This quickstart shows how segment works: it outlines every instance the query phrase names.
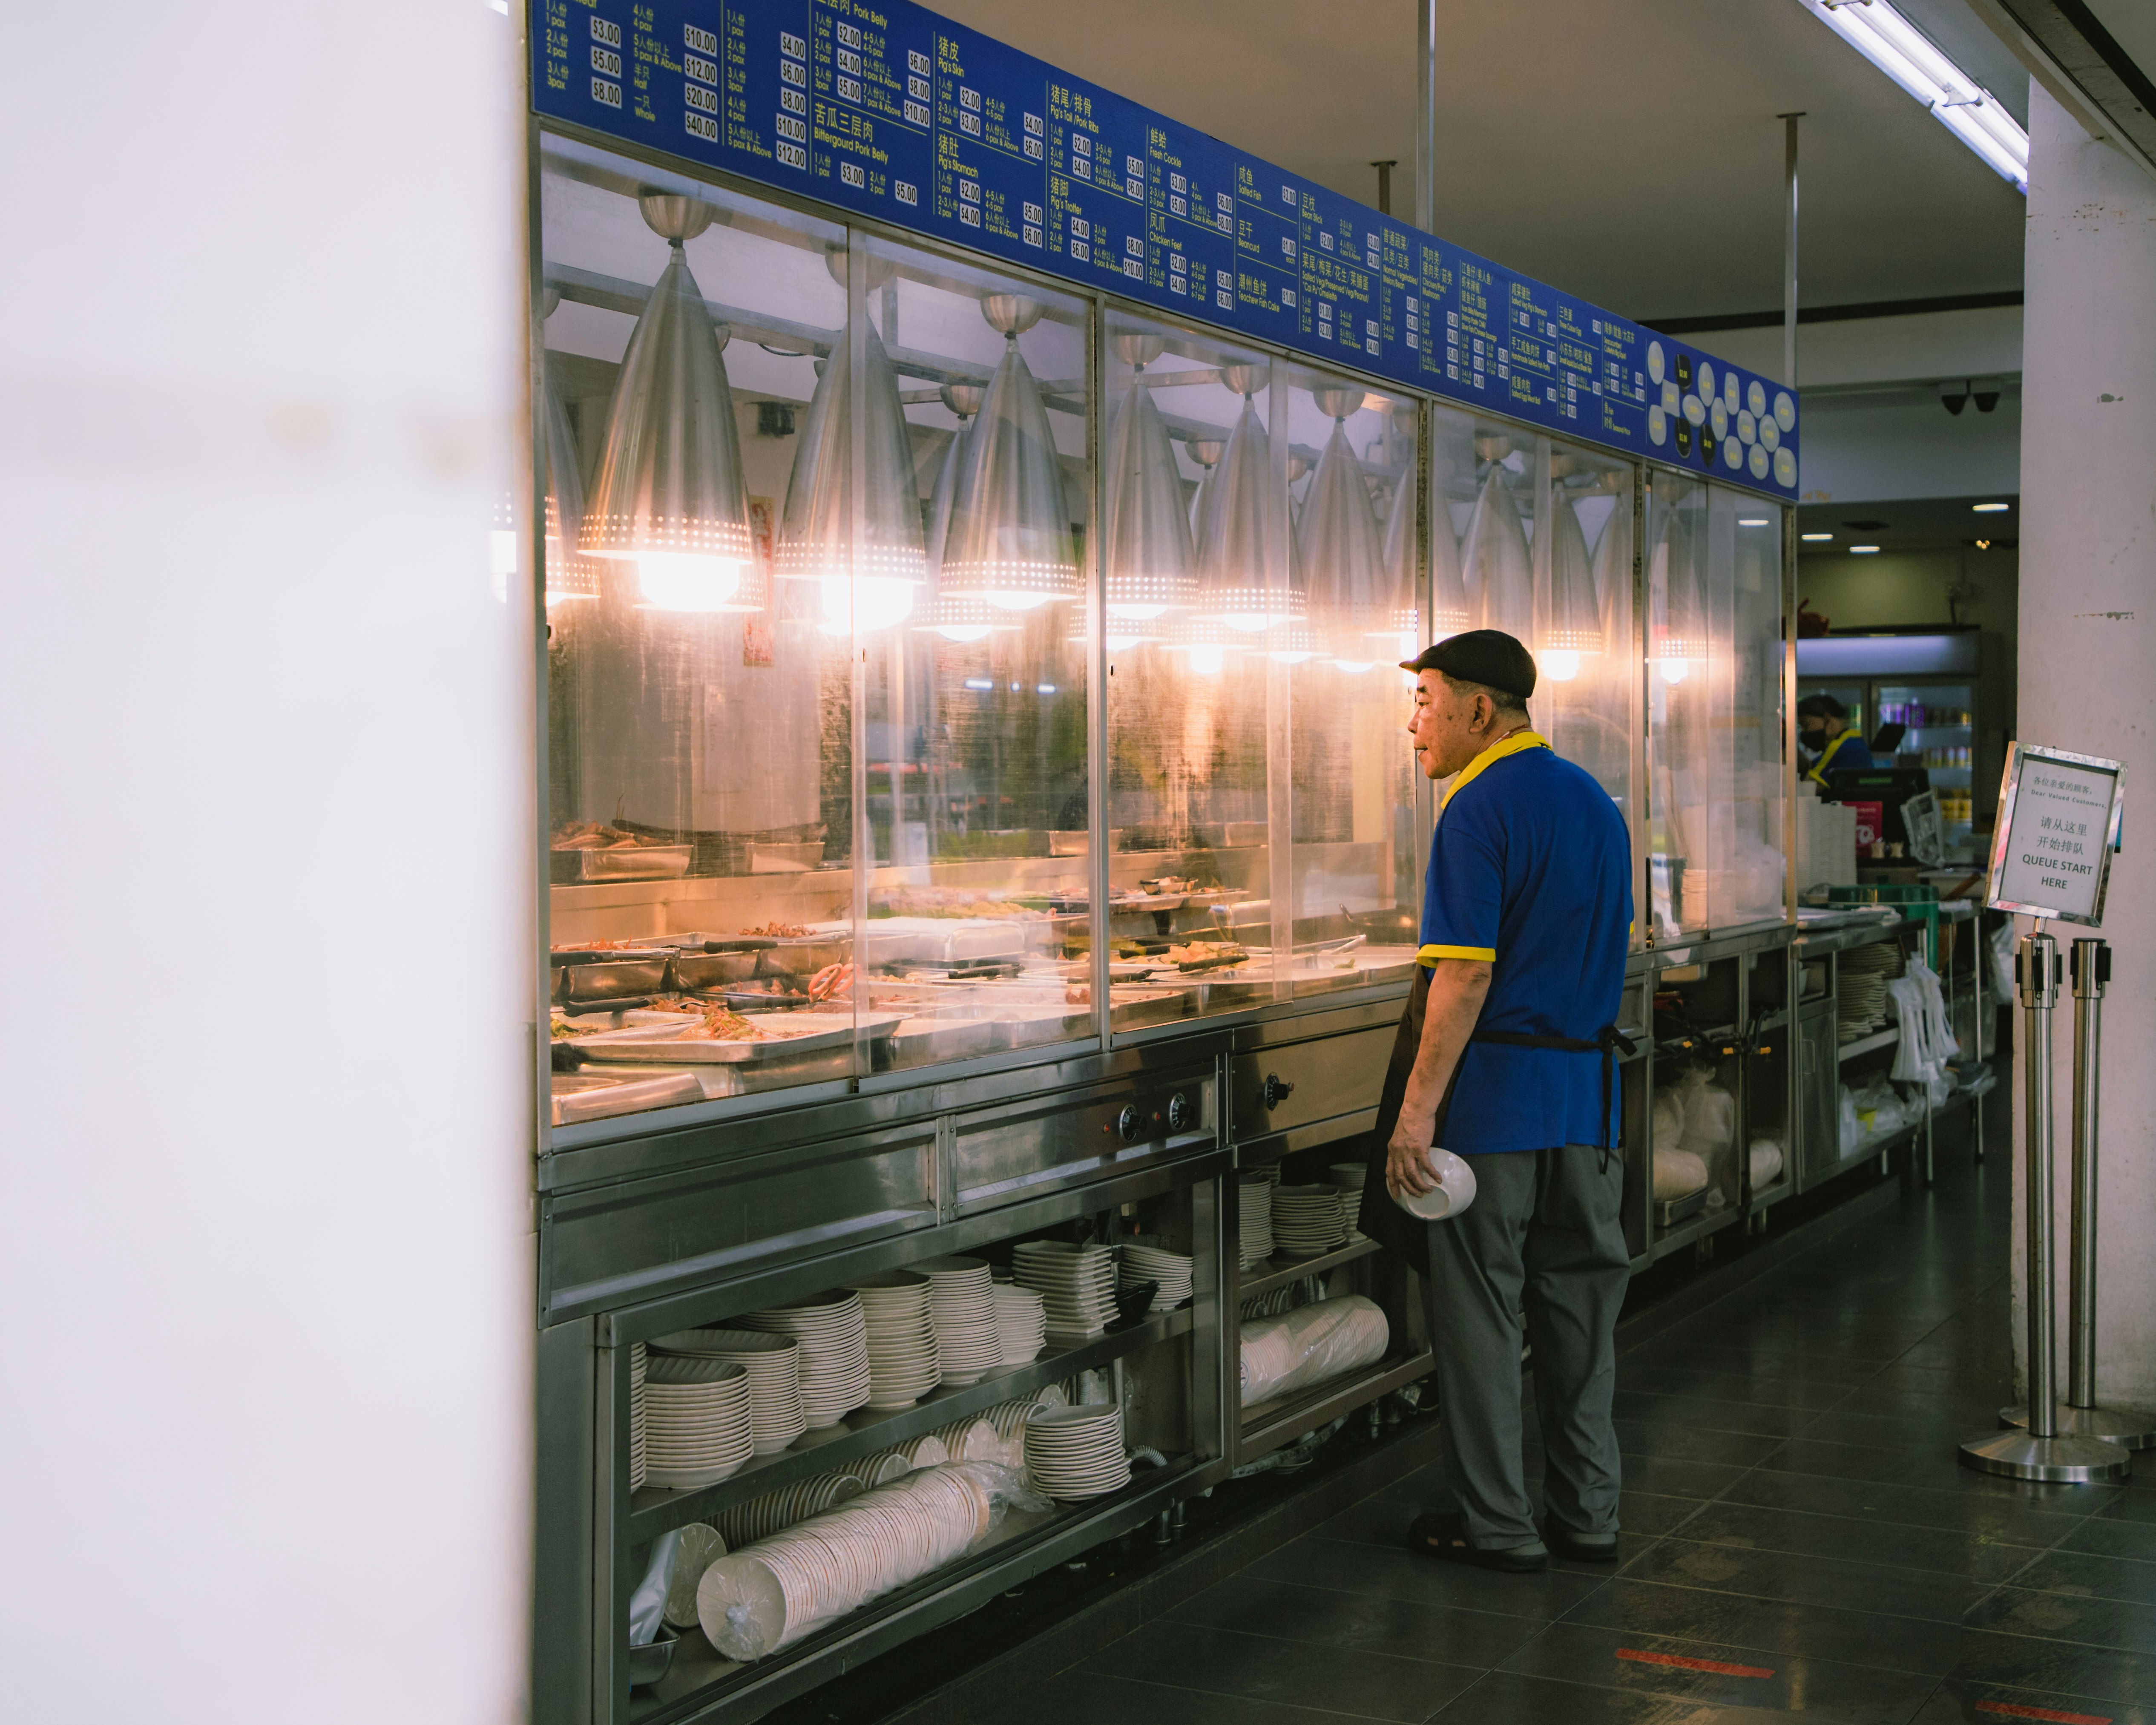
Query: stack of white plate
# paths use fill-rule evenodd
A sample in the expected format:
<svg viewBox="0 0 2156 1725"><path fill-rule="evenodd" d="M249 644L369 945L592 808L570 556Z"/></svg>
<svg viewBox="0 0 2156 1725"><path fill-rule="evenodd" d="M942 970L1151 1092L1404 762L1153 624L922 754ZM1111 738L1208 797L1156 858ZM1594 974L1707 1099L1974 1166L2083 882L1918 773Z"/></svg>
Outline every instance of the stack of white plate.
<svg viewBox="0 0 2156 1725"><path fill-rule="evenodd" d="M968 1386L1004 1363L990 1268L984 1260L953 1255L929 1260L912 1267L930 1283L930 1310L939 1349L942 1383L957 1387Z"/></svg>
<svg viewBox="0 0 2156 1725"><path fill-rule="evenodd" d="M1347 1227L1340 1191L1330 1185L1281 1185L1273 1191L1273 1228L1277 1250L1289 1257L1308 1258L1332 1250L1346 1242Z"/></svg>
<svg viewBox="0 0 2156 1725"><path fill-rule="evenodd" d="M1148 1282L1157 1284L1149 1309L1154 1312L1172 1311L1192 1297L1194 1290L1194 1269L1190 1256L1134 1242L1126 1242L1119 1250L1120 1284L1126 1288Z"/></svg>
<svg viewBox="0 0 2156 1725"><path fill-rule="evenodd" d="M895 1447L895 1452L906 1458L911 1468L916 1470L941 1464L951 1459L947 1446L938 1435L932 1431L911 1439Z"/></svg>
<svg viewBox="0 0 2156 1725"><path fill-rule="evenodd" d="M1240 1266L1246 1270L1265 1262L1273 1255L1273 1182L1262 1173L1245 1176L1238 1183L1240 1217Z"/></svg>
<svg viewBox="0 0 2156 1725"><path fill-rule="evenodd" d="M986 1419L976 1416L940 1428L932 1435L944 1445L949 1461L998 1461L1002 1446L995 1429Z"/></svg>
<svg viewBox="0 0 2156 1725"><path fill-rule="evenodd" d="M1025 1464L1024 1425L1041 1408L1068 1406L1068 1397L1059 1386L1046 1386L1033 1396L998 1404L985 1411L982 1417L990 1423L1001 1441L1002 1451L998 1460L1015 1471L1023 1471Z"/></svg>
<svg viewBox="0 0 2156 1725"><path fill-rule="evenodd" d="M897 1449L880 1452L859 1465L859 1475L870 1489L902 1477L915 1471L913 1464Z"/></svg>
<svg viewBox="0 0 2156 1725"><path fill-rule="evenodd" d="M630 1490L640 1488L644 1483L647 1467L645 1389L647 1369L646 1344L635 1342L630 1348Z"/></svg>
<svg viewBox="0 0 2156 1725"><path fill-rule="evenodd" d="M696 1598L701 1579L712 1562L726 1554L726 1545L714 1527L696 1522L681 1529L662 1613L665 1624L678 1630L697 1627Z"/></svg>
<svg viewBox="0 0 2156 1725"><path fill-rule="evenodd" d="M820 1475L728 1507L717 1517L717 1525L730 1548L736 1550L861 1494L865 1488L861 1479L855 1473Z"/></svg>
<svg viewBox="0 0 2156 1725"><path fill-rule="evenodd" d="M1030 1363L1039 1355L1045 1343L1046 1322L1042 1296L1033 1290L998 1284L992 1291L1001 1366L1009 1367Z"/></svg>
<svg viewBox="0 0 2156 1725"><path fill-rule="evenodd" d="M1115 1316L1115 1253L1108 1245L1081 1246L1062 1242L1034 1241L1019 1244L1013 1251L1018 1281L1041 1296L1049 1337L1079 1340L1101 1334Z"/></svg>
<svg viewBox="0 0 2156 1725"><path fill-rule="evenodd" d="M1347 1239L1349 1244L1361 1244L1368 1238L1357 1226L1362 1194L1368 1178L1368 1164L1361 1161L1332 1164L1329 1171L1333 1186L1342 1194L1342 1206L1348 1229Z"/></svg>
<svg viewBox="0 0 2156 1725"><path fill-rule="evenodd" d="M651 1344L654 1353L722 1360L742 1365L748 1373L755 1454L765 1455L785 1450L807 1430L807 1420L801 1394L799 1344L791 1337L751 1330L707 1327L675 1332L659 1338Z"/></svg>
<svg viewBox="0 0 2156 1725"><path fill-rule="evenodd" d="M736 1327L793 1336L799 1343L799 1379L806 1424L810 1430L827 1429L868 1401L871 1390L865 1322L859 1296L848 1291L824 1295L799 1305L744 1314L732 1321Z"/></svg>
<svg viewBox="0 0 2156 1725"><path fill-rule="evenodd" d="M931 1284L927 1276L899 1270L847 1285L860 1297L864 1312L870 1384L867 1406L879 1410L910 1407L939 1382L938 1333L930 1315Z"/></svg>
<svg viewBox="0 0 2156 1725"><path fill-rule="evenodd" d="M745 1661L765 1656L876 1597L959 1557L989 1530L993 1502L986 1486L963 1469L937 1467L912 1474L802 1525L714 1562L698 1586L698 1617L707 1639L727 1658Z"/></svg>
<svg viewBox="0 0 2156 1725"><path fill-rule="evenodd" d="M645 1387L647 1481L651 1485L677 1489L702 1486L729 1477L750 1459L753 1445L749 1379L745 1367L729 1362L653 1353L649 1358Z"/></svg>
<svg viewBox="0 0 2156 1725"><path fill-rule="evenodd" d="M1093 1497L1120 1489L1131 1480L1119 1405L1038 1409L1024 1425L1027 1472L1036 1488L1048 1497L1065 1501Z"/></svg>

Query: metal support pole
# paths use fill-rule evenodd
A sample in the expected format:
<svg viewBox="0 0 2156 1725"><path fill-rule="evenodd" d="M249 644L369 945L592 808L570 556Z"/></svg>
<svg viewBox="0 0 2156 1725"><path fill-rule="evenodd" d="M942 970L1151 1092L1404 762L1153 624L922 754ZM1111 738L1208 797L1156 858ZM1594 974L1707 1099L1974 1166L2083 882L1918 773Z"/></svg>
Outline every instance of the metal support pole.
<svg viewBox="0 0 2156 1725"><path fill-rule="evenodd" d="M1415 224L1425 233L1435 231L1435 75L1437 35L1437 0L1418 0L1419 72L1415 164Z"/></svg>
<svg viewBox="0 0 2156 1725"><path fill-rule="evenodd" d="M2061 1483L2108 1483L2125 1480L2131 1470L2131 1455L2118 1445L2058 1433L2056 1408L2052 1178L2051 1017L2061 978L2057 942L2047 935L2036 932L2023 937L2016 954L2017 992L2025 1011L2024 1044L2027 1157L2026 1226L2028 1425L1965 1440L1958 1450L1964 1466L2008 1477Z"/></svg>
<svg viewBox="0 0 2156 1725"><path fill-rule="evenodd" d="M2096 1404L2097 1251L2098 1230L2098 1133L2100 1106L2100 1024L2103 992L2110 976L2110 947L2101 939L2086 938L2073 942L2070 971L2075 1004L2068 1334L2068 1387L2066 1398L2055 1408L2053 1425L2059 1431L2133 1450L2156 1447L2156 1413L2135 1409L2105 1409ZM2012 1426L2027 1425L2026 1409L2007 1409L2001 1418Z"/></svg>
<svg viewBox="0 0 2156 1725"><path fill-rule="evenodd" d="M1376 169L1378 175L1378 208L1382 214L1389 215L1392 213L1391 200L1391 182L1392 170L1398 166L1398 159L1386 159L1372 162L1371 166Z"/></svg>
<svg viewBox="0 0 2156 1725"><path fill-rule="evenodd" d="M1797 355L1799 228L1799 124L1804 110L1779 115L1785 126L1785 262L1784 290L1784 352L1783 381L1792 391L1797 388Z"/></svg>

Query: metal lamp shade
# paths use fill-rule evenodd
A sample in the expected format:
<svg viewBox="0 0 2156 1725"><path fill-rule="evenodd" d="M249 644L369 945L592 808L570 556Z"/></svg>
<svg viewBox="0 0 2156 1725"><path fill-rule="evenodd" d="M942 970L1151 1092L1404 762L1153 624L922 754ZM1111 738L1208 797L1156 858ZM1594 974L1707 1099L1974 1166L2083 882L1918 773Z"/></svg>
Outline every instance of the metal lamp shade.
<svg viewBox="0 0 2156 1725"><path fill-rule="evenodd" d="M1383 557L1383 549L1360 461L1348 440L1343 419L1337 418L1302 503L1298 535L1312 617L1333 649L1355 664L1369 656L1362 650L1367 639L1389 637L1398 633L1397 612L1404 598L1412 619L1412 584L1400 590ZM1316 392L1321 406L1336 406L1331 390Z"/></svg>
<svg viewBox="0 0 2156 1725"><path fill-rule="evenodd" d="M1634 523L1629 496L1620 495L1617 505L1610 512L1594 548L1591 565L1599 608L1605 620L1605 634L1622 635L1624 620L1630 615L1633 580Z"/></svg>
<svg viewBox="0 0 2156 1725"><path fill-rule="evenodd" d="M1708 629L1706 609L1695 571L1696 535L1684 511L1667 509L1651 556L1649 592L1661 591L1665 600L1651 645L1651 660L1663 681L1672 685L1681 682L1694 669L1704 666L1708 656Z"/></svg>
<svg viewBox="0 0 2156 1725"><path fill-rule="evenodd" d="M824 366L799 434L778 536L775 562L782 577L820 583L822 628L826 633L870 632L899 624L909 616L927 568L911 448L893 366L872 327L866 331L865 377L858 390L851 376L850 336L842 335ZM861 559L855 569L855 520L848 480L852 453L852 414L864 413L865 482L858 519Z"/></svg>
<svg viewBox="0 0 2156 1725"><path fill-rule="evenodd" d="M670 256L631 336L611 400L598 472L584 510L578 549L585 556L637 560L645 599L660 608L697 611L761 609L766 599L750 536L732 398L715 331L677 234L670 238ZM689 206L687 199L646 200L649 204ZM699 233L709 218L681 223Z"/></svg>
<svg viewBox="0 0 2156 1725"><path fill-rule="evenodd" d="M1199 575L1204 616L1249 634L1306 617L1306 597L1296 586L1292 532L1280 562L1288 563L1286 584L1277 588L1268 580L1276 534L1286 524L1286 501L1274 487L1268 434L1248 395L1224 451L1204 487L1204 521L1199 541Z"/></svg>
<svg viewBox="0 0 2156 1725"><path fill-rule="evenodd" d="M579 534L584 514L582 476L573 435L563 403L542 366L543 476L545 485L544 523L545 598L549 606L559 601L596 597L599 590L599 567L579 553Z"/></svg>
<svg viewBox="0 0 2156 1725"><path fill-rule="evenodd" d="M1532 636L1532 577L1529 552L1517 503L1502 466L1494 466L1481 486L1462 548L1461 559L1471 617L1479 619L1476 626L1504 630L1524 642Z"/></svg>
<svg viewBox="0 0 2156 1725"><path fill-rule="evenodd" d="M928 518L927 562L931 583L913 626L958 644L976 641L998 629L1012 629L1021 626L1010 614L995 608L980 597L943 592L941 572L959 476L965 463L973 414L978 411L983 392L976 385L945 385L942 393L946 404L960 415L961 422L945 450L932 495Z"/></svg>
<svg viewBox="0 0 2156 1725"><path fill-rule="evenodd" d="M1553 682L1568 682L1578 677L1585 661L1599 657L1604 649L1604 631L1585 538L1573 503L1560 492L1554 500L1551 542L1551 590L1548 624L1543 632L1538 665L1543 674Z"/></svg>
<svg viewBox="0 0 2156 1725"><path fill-rule="evenodd" d="M953 502L939 578L943 596L978 598L1003 609L1027 611L1049 601L1074 598L1079 590L1078 567L1058 456L1038 387L1011 331L977 419L970 430Z"/></svg>
<svg viewBox="0 0 2156 1725"><path fill-rule="evenodd" d="M1197 593L1195 557L1179 472L1168 433L1148 388L1135 379L1117 410L1109 439L1106 524L1106 609L1111 619L1129 623L1146 622L1194 603Z"/></svg>

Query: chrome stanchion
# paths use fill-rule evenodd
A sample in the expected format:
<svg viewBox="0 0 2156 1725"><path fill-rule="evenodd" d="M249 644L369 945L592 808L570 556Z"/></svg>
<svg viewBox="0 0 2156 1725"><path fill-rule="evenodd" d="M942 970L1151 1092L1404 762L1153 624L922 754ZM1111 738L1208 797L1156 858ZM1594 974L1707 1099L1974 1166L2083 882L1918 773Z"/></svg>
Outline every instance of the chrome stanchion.
<svg viewBox="0 0 2156 1725"><path fill-rule="evenodd" d="M2098 1227L2098 1159L2102 1000L2110 974L2110 947L2100 939L2082 938L2072 942L2070 966L2075 1009L2071 1167L2072 1209L2070 1250L2068 1395L2056 1409L2054 1427L2063 1435L2101 1440L2131 1450L2156 1448L2156 1413L2138 1409L2100 1408L2096 1402L2097 1250ZM2003 1424L2026 1426L2027 1409L2014 1408L2002 1413Z"/></svg>
<svg viewBox="0 0 2156 1725"><path fill-rule="evenodd" d="M2027 1429L2011 1428L1964 1441L1958 1459L1971 1468L2015 1478L2060 1483L2115 1482L2127 1478L2131 1470L2131 1455L2119 1445L2058 1432L2055 1380L2051 1028L2060 977L2057 942L2039 932L2023 937L2016 953L2017 992L2025 1012L2024 1033L2027 1152L2026 1243L2027 1378L2030 1388Z"/></svg>

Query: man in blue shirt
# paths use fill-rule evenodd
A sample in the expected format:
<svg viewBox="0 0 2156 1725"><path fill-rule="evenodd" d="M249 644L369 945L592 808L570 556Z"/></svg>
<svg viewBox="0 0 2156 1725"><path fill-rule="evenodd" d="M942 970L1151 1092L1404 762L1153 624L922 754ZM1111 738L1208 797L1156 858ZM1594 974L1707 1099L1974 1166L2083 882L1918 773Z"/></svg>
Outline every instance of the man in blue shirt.
<svg viewBox="0 0 2156 1725"><path fill-rule="evenodd" d="M1615 1557L1620 1462L1611 1419L1616 1321L1630 1274L1621 1214L1625 1166L1617 1145L1615 1058L1630 1047L1614 1031L1633 911L1630 837L1620 814L1590 775L1558 757L1532 729L1526 707L1537 674L1529 652L1510 634L1482 629L1448 638L1402 667L1417 674L1411 736L1424 775L1446 781L1430 853L1417 981L1402 1024L1377 1123L1384 1182L1367 1182L1359 1225L1424 1271L1434 1364L1447 1433L1445 1476L1452 1501L1411 1524L1412 1548L1447 1560L1517 1572L1545 1568L1550 1546L1575 1559ZM1436 1186L1426 1153L1435 1143L1473 1160L1477 1195L1468 1209L1440 1222L1422 1223L1387 1198ZM1546 1525L1538 1533L1522 1472L1520 1314L1524 1306L1544 1455Z"/></svg>
<svg viewBox="0 0 2156 1725"><path fill-rule="evenodd" d="M1849 724L1848 709L1832 696L1818 693L1805 697L1797 705L1799 747L1809 759L1804 776L1825 786L1829 772L1873 768L1876 762L1861 732Z"/></svg>

